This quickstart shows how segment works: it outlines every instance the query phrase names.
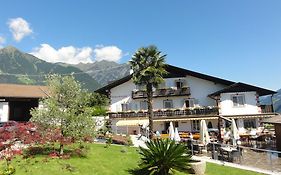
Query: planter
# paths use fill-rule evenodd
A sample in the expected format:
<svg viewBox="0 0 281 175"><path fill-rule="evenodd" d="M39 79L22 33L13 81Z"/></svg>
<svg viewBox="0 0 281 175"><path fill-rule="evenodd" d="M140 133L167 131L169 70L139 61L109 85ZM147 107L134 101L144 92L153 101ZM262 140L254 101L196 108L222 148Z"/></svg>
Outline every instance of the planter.
<svg viewBox="0 0 281 175"><path fill-rule="evenodd" d="M205 174L206 166L206 162L204 161L196 160L192 160L190 163L190 171L188 171L192 174L200 175L204 175Z"/></svg>

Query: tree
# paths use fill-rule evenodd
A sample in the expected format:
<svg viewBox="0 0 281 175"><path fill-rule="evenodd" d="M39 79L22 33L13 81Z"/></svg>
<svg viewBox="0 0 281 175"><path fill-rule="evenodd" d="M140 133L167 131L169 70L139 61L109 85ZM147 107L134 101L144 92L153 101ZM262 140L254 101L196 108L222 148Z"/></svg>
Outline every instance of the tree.
<svg viewBox="0 0 281 175"><path fill-rule="evenodd" d="M144 148L140 147L140 154L142 155L140 165L139 163L140 169L143 173L142 174L156 175L160 174L162 175L166 175L171 174L171 170L175 170L185 172L187 172L189 168L189 164L191 156L191 155L188 149L182 144L177 144L173 139L172 141L168 139L165 140L161 139L158 139L147 142L146 143L147 148Z"/></svg>
<svg viewBox="0 0 281 175"><path fill-rule="evenodd" d="M129 62L133 71L133 76L132 78L134 83L138 85L145 85L146 87L147 99L148 106L149 122L149 138L151 139L153 136L153 108L152 103L153 91L153 87L157 88L159 84L160 84L164 81L163 76L167 73L165 69L165 59L166 55L162 55L160 51L158 51L157 47L153 46L148 46L150 47L143 47L137 50L135 54L133 56L131 61Z"/></svg>
<svg viewBox="0 0 281 175"><path fill-rule="evenodd" d="M92 107L90 107L92 111L92 115L95 116L106 116L107 110L108 112L108 107L107 107L109 103L109 100L105 95L97 93L91 93L90 98L90 106Z"/></svg>
<svg viewBox="0 0 281 175"><path fill-rule="evenodd" d="M82 141L85 136L89 136L93 134L94 128L94 123L91 116L91 111L88 107L90 102L90 94L85 90L81 89L81 85L76 81L73 76L67 76L51 75L47 80L49 97L43 100L43 108L36 108L31 111L32 116L31 121L39 125L47 130L51 129L55 130L59 128L61 139L59 139L60 145L60 154L63 154L64 148L64 144L66 140L78 141Z"/></svg>

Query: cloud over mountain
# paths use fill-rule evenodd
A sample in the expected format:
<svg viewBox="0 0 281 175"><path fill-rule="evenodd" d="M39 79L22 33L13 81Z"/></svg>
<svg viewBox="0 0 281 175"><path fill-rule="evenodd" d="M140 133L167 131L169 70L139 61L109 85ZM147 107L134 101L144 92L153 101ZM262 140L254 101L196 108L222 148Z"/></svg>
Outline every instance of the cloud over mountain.
<svg viewBox="0 0 281 175"><path fill-rule="evenodd" d="M15 41L19 42L25 37L33 33L32 29L30 27L29 23L25 20L24 19L19 17L20 18L15 18L9 19L7 25L8 23L9 28L12 33L14 40L17 40Z"/></svg>
<svg viewBox="0 0 281 175"><path fill-rule="evenodd" d="M50 45L45 43L46 44L41 44L40 46L33 49L30 54L31 54L41 59L52 63L61 62L70 64L87 63L91 63L96 60L97 61L105 60L108 61L112 61L117 62L122 58L123 54L122 50L117 47L118 46L104 46L100 45L93 48L87 46L87 47L78 48L73 46L69 46L63 47L56 49Z"/></svg>
<svg viewBox="0 0 281 175"><path fill-rule="evenodd" d="M34 48L30 54L31 54L41 59L52 63L61 62L71 64L85 63L89 63L93 62L92 59L92 55L93 49L89 47L75 48L74 46L70 46L62 47L58 49L53 48L53 47L48 44L41 44L40 47Z"/></svg>
<svg viewBox="0 0 281 175"><path fill-rule="evenodd" d="M102 61L102 60L118 62L122 57L123 55L122 50L115 46L104 46L100 45L102 46L97 46L94 50L94 56L97 62L98 61Z"/></svg>

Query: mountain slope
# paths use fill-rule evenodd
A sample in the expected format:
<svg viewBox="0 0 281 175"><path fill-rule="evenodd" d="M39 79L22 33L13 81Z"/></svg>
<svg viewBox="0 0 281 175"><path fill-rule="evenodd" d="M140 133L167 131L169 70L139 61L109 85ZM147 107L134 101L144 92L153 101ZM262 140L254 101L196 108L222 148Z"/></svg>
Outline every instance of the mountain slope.
<svg viewBox="0 0 281 175"><path fill-rule="evenodd" d="M110 82L124 77L127 75L129 75L130 70L130 66L127 64L119 64L115 62L105 61L103 61L105 60L97 62L84 64L82 63L75 65L73 65L85 72L87 73L95 79L98 83L102 85L106 85Z"/></svg>
<svg viewBox="0 0 281 175"><path fill-rule="evenodd" d="M5 83L28 84L44 84L45 79L44 75L51 73L60 74L69 74L74 73L75 78L81 83L82 83L83 87L88 89L92 91L100 87L99 83L90 76L79 69L75 67L68 65L64 65L49 63L39 59L31 54L24 53L13 47L9 46L0 50L0 83ZM9 74L22 74L27 76L11 75L6 75Z"/></svg>

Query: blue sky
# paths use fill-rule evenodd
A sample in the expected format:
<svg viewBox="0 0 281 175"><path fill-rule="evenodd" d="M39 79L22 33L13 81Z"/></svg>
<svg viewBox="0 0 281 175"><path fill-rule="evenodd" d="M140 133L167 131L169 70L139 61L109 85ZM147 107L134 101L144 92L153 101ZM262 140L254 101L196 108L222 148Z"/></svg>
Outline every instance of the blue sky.
<svg viewBox="0 0 281 175"><path fill-rule="evenodd" d="M46 1L34 0L24 1L18 0L1 1L0 22L0 46L12 45L23 51L34 54L42 59L53 62L62 61L75 63L80 60L87 62L94 60L113 60L122 63L128 61L133 53L140 47L155 44L163 53L167 54L167 63L211 75L231 80L244 82L275 90L281 89L281 71L280 67L281 59L281 1L240 0L230 1L212 1L188 0L184 1L146 0L139 1L125 0L107 0L99 1L81 0L77 1L61 0L50 0ZM26 33L16 38L11 31L19 32L18 24L28 25L27 30L21 31ZM27 23L19 23L19 18Z"/></svg>

